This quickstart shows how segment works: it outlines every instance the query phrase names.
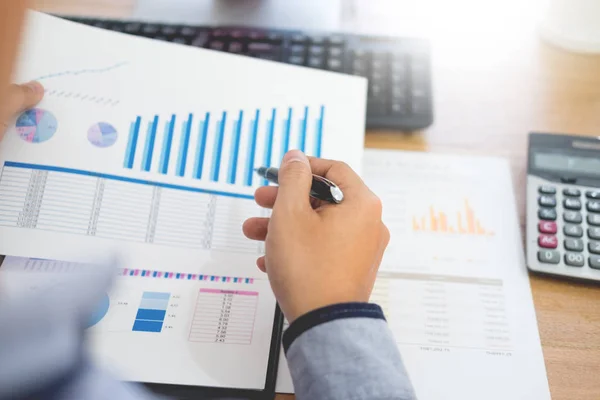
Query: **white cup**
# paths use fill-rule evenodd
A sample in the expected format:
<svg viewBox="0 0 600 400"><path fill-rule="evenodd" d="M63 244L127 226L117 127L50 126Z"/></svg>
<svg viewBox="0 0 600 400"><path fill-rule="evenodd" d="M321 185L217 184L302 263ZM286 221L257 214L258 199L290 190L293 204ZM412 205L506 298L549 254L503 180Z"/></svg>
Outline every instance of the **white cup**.
<svg viewBox="0 0 600 400"><path fill-rule="evenodd" d="M588 53L600 53L600 0L549 0L548 8L540 27L540 32L542 36L546 41L570 51Z"/></svg>

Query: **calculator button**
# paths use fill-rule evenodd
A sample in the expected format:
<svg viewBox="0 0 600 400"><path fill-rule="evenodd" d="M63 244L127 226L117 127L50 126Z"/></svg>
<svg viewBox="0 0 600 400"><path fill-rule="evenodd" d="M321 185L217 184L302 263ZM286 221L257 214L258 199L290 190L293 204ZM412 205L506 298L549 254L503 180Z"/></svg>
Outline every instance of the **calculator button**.
<svg viewBox="0 0 600 400"><path fill-rule="evenodd" d="M595 254L600 254L600 242L596 241L590 241L588 244L588 249L590 253Z"/></svg>
<svg viewBox="0 0 600 400"><path fill-rule="evenodd" d="M579 199L571 198L566 198L563 203L565 209L574 210L580 210L582 206L581 202Z"/></svg>
<svg viewBox="0 0 600 400"><path fill-rule="evenodd" d="M600 201L588 201L587 204L587 211L599 213L600 211Z"/></svg>
<svg viewBox="0 0 600 400"><path fill-rule="evenodd" d="M600 199L600 191L587 191L586 193L586 197L590 199Z"/></svg>
<svg viewBox="0 0 600 400"><path fill-rule="evenodd" d="M543 185L538 188L539 193L544 194L555 194L556 192L556 188L552 186L548 185Z"/></svg>
<svg viewBox="0 0 600 400"><path fill-rule="evenodd" d="M538 251L538 260L542 263L554 264L558 264L560 261L560 253L557 251L548 250L544 250L542 251Z"/></svg>
<svg viewBox="0 0 600 400"><path fill-rule="evenodd" d="M581 213L574 211L567 211L563 213L563 218L565 222L573 223L577 223L578 224L582 222L582 217Z"/></svg>
<svg viewBox="0 0 600 400"><path fill-rule="evenodd" d="M587 219L587 221L589 225L600 226L600 214L588 214Z"/></svg>
<svg viewBox="0 0 600 400"><path fill-rule="evenodd" d="M583 254L579 253L566 253L564 257L564 260L567 265L572 266L578 267L582 267L585 263Z"/></svg>
<svg viewBox="0 0 600 400"><path fill-rule="evenodd" d="M578 238L583 236L583 229L581 226L577 225L565 225L563 229L565 236L575 237L579 237Z"/></svg>
<svg viewBox="0 0 600 400"><path fill-rule="evenodd" d="M557 248L558 244L558 240L556 236L548 235L540 235L538 239L538 244L540 247L547 248Z"/></svg>
<svg viewBox="0 0 600 400"><path fill-rule="evenodd" d="M590 267L594 269L600 269L600 256L590 256L588 260L589 264Z"/></svg>
<svg viewBox="0 0 600 400"><path fill-rule="evenodd" d="M564 241L564 245L566 249L566 250L579 252L583 251L584 247L583 241L580 239L567 239Z"/></svg>
<svg viewBox="0 0 600 400"><path fill-rule="evenodd" d="M553 196L547 196L543 195L539 197L539 204L540 206L549 207L555 207L557 203L556 202L556 198Z"/></svg>
<svg viewBox="0 0 600 400"><path fill-rule="evenodd" d="M542 233L549 234L553 234L557 232L557 225L555 222L545 221L540 221L538 225L539 232Z"/></svg>
<svg viewBox="0 0 600 400"><path fill-rule="evenodd" d="M596 227L592 228L588 228L588 237L591 239L597 240L600 239L600 229L599 227Z"/></svg>
<svg viewBox="0 0 600 400"><path fill-rule="evenodd" d="M570 188L566 188L563 190L563 194L564 196L573 197L578 197L582 194L581 193L579 189Z"/></svg>
<svg viewBox="0 0 600 400"><path fill-rule="evenodd" d="M556 211L553 209L541 208L538 213L538 217L543 220L552 220L552 221L556 220L557 216Z"/></svg>

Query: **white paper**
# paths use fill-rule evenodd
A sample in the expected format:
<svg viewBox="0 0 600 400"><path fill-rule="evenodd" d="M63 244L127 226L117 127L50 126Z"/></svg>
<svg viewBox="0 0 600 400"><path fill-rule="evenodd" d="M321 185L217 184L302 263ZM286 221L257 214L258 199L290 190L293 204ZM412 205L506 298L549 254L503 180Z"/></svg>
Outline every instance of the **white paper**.
<svg viewBox="0 0 600 400"><path fill-rule="evenodd" d="M172 274L166 277L164 271L158 271L121 268L115 283L92 317L88 331L92 354L101 366L113 372L122 379L141 382L262 389L266 379L266 366L268 361L275 304L268 280L204 275ZM0 293L4 296L15 296L60 284L77 269L90 268L89 264L14 257L6 257L0 270Z"/></svg>
<svg viewBox="0 0 600 400"><path fill-rule="evenodd" d="M79 255L97 251L121 251L132 265L167 264L176 259L180 269L198 272L200 267L213 265L219 270L253 264L260 247L241 236L242 220L261 211L252 202L253 191L263 183L252 170L263 164L278 165L286 149L303 148L307 154L343 160L359 169L363 150L366 81L363 79L138 38L86 27L39 14L30 14L16 81L40 80L46 87L46 96L38 108L25 114L6 134L0 152L0 160L4 165L0 186L0 253L72 261L76 247ZM36 144L23 139L36 140L50 139Z"/></svg>
<svg viewBox="0 0 600 400"><path fill-rule="evenodd" d="M352 77L138 38L88 27L36 13L30 13L15 81L40 80L45 87L46 95L38 107L23 114L7 131L0 150L0 254L73 262L94 262L94 254L118 253L134 275L123 277L110 295L108 317L93 328L95 352L103 364L114 366L122 378L141 381L246 388L264 388L275 301L264 274L255 267L255 258L263 252L262 244L245 239L240 228L247 217L265 215L253 201L253 191L262 184L252 169L264 164L278 166L286 149L301 148L308 154L345 160L358 169L363 151L366 79ZM233 295L234 301L252 303L247 316L255 314L251 343L204 343L191 337L199 324L193 310L203 304L225 304ZM175 322L165 322L162 332L132 331L132 324L146 294L168 293L168 305L177 303ZM155 274L172 277L158 280ZM151 358L160 355L160 364Z"/></svg>
<svg viewBox="0 0 600 400"><path fill-rule="evenodd" d="M371 300L382 306L400 350L418 398L422 400L453 399L550 399L542 351L524 257L508 161L502 159L374 150L366 150L363 168L365 181L382 200L384 209L383 219L391 233L391 241L385 254ZM281 377L277 391L292 392L288 377ZM290 374L284 366L279 375Z"/></svg>

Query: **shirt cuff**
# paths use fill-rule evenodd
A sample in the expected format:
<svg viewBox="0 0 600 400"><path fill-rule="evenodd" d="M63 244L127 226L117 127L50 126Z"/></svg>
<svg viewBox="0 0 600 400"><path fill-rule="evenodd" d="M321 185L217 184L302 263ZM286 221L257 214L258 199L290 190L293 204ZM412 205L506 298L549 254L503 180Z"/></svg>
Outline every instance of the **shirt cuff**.
<svg viewBox="0 0 600 400"><path fill-rule="evenodd" d="M305 332L316 326L332 321L340 319L353 318L365 318L380 319L385 321L385 317L381 307L375 304L367 303L356 302L352 303L346 303L336 304L317 309L301 316L292 323L284 333L282 341L286 354L293 341Z"/></svg>

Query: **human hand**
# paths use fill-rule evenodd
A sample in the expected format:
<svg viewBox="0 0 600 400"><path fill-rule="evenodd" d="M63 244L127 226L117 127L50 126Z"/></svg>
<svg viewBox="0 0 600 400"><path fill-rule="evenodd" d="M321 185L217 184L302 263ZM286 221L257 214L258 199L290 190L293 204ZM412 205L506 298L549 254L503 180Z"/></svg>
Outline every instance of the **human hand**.
<svg viewBox="0 0 600 400"><path fill-rule="evenodd" d="M285 155L279 173L279 187L268 186L259 188L255 194L255 200L260 206L274 209L270 218L249 218L243 225L244 234L250 239L265 241L266 254L257 260L258 267L268 274L273 291L287 319L291 322L302 315L319 308L338 303L368 301L384 251L389 241L389 232L381 220L382 206L378 197L371 192L355 172L344 163L316 158L308 158L299 150L292 150ZM344 201L340 204L329 204L312 201L309 196L313 173L323 176L337 184L344 193Z"/></svg>
<svg viewBox="0 0 600 400"><path fill-rule="evenodd" d="M3 107L0 119L0 140L2 139L9 125L24 111L33 107L39 103L43 97L44 93L44 87L38 82L33 81L28 83L20 85L14 84L10 86L7 95L6 103Z"/></svg>

